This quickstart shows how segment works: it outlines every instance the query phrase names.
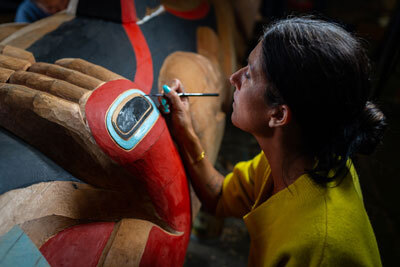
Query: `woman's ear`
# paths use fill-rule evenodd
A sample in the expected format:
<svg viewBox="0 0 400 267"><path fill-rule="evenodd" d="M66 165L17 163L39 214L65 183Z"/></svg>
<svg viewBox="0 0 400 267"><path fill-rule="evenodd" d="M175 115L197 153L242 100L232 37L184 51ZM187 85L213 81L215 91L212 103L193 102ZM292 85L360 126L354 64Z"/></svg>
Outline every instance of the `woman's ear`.
<svg viewBox="0 0 400 267"><path fill-rule="evenodd" d="M292 117L290 108L286 105L278 105L278 106L271 108L269 112L270 112L269 121L269 127L273 128L276 127L280 127L286 125L291 121L291 117Z"/></svg>

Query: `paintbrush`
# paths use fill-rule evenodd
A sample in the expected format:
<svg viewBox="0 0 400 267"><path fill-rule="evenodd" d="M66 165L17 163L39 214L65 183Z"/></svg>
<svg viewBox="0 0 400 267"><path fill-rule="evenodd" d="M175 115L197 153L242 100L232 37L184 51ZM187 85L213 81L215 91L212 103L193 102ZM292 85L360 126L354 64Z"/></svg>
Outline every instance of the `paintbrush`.
<svg viewBox="0 0 400 267"><path fill-rule="evenodd" d="M202 96L219 96L219 94L217 93L178 93L178 96L183 97ZM165 94L158 93L156 94L149 94L145 96L156 97L165 96Z"/></svg>
<svg viewBox="0 0 400 267"><path fill-rule="evenodd" d="M178 93L178 96L182 97L203 96L219 96L219 94L217 93ZM163 85L162 89L163 87L164 94L160 93L156 94L149 94L145 96L157 97L161 97L167 94L171 91L170 87L167 85Z"/></svg>

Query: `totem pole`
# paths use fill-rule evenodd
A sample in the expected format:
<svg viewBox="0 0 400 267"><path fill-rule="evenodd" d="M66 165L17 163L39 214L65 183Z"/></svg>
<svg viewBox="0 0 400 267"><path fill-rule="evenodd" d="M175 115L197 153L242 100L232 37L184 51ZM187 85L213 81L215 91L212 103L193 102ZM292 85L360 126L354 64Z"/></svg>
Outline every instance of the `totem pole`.
<svg viewBox="0 0 400 267"><path fill-rule="evenodd" d="M38 265L49 266L182 266L190 234L192 214L197 210L196 201L190 193L188 182L180 156L156 103L148 94L160 92L161 86L175 78L181 79L187 92L215 92L221 95L217 98L190 98L194 126L211 161L215 161L223 133L225 118L223 106L229 102L231 95L227 77L235 68L232 27L234 22L228 1L143 1L135 0L105 1L79 0L70 3L76 14L62 12L20 28L11 25L5 26L12 33L0 42L0 146L1 159L0 178L0 265L23 266Z"/></svg>

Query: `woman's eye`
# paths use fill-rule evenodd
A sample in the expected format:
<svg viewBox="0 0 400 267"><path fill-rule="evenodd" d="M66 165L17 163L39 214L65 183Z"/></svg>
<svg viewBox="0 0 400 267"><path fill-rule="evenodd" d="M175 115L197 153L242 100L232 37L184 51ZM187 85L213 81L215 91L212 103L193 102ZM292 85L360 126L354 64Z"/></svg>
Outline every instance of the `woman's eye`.
<svg viewBox="0 0 400 267"><path fill-rule="evenodd" d="M246 79L249 79L250 77L250 75L248 71L246 71L245 74Z"/></svg>

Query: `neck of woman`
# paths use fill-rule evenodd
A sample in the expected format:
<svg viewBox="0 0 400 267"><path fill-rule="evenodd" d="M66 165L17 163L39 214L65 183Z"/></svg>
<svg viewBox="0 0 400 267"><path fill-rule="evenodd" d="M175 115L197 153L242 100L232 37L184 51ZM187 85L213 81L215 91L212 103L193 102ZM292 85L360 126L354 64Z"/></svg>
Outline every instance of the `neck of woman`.
<svg viewBox="0 0 400 267"><path fill-rule="evenodd" d="M313 160L305 156L301 151L300 146L295 137L289 138L283 138L283 134L276 134L266 138L255 137L269 162L274 186L272 194L273 195L284 189L294 182L309 169L313 166Z"/></svg>

